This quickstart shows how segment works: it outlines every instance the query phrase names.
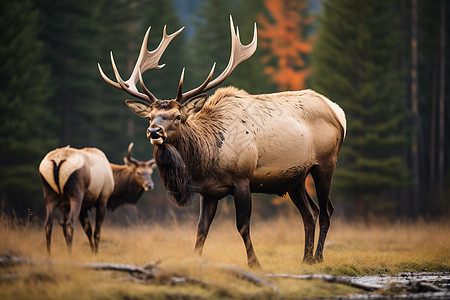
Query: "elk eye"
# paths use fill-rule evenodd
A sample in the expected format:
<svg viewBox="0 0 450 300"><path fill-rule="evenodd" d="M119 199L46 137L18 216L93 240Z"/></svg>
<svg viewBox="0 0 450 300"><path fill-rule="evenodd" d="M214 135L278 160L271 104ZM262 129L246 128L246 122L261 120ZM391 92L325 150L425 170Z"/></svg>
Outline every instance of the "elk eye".
<svg viewBox="0 0 450 300"><path fill-rule="evenodd" d="M177 120L181 120L181 115L178 115L174 118Z"/></svg>

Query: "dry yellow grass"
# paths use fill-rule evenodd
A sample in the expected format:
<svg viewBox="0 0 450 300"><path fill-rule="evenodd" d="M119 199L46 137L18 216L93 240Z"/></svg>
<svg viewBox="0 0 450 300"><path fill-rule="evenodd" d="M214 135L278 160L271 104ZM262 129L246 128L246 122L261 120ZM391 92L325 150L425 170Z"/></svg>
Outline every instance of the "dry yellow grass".
<svg viewBox="0 0 450 300"><path fill-rule="evenodd" d="M67 253L61 229L55 223L51 257L56 263L40 266L19 266L0 269L0 275L18 274L20 278L10 281L0 280L0 299L126 299L167 298L183 296L190 298L252 298L271 297L302 298L327 297L355 292L353 288L327 283L279 279L274 282L281 288L278 293L239 280L212 268L205 267L205 262L212 264L230 264L242 269L247 269L243 242L235 227L233 218L219 217L213 224L206 243L202 259L197 258L193 252L196 228L194 219L180 224L172 222L123 227L104 224L99 255L91 255L86 237L78 224L75 230L72 256ZM252 221L252 236L255 249L265 272L301 274L310 273L324 273L343 276L350 276L417 271L448 271L450 267L450 222L427 223L423 222L374 223L370 225L358 222L352 223L333 220L324 254L325 263L310 265L301 264L304 240L302 223L299 217L266 221L256 218ZM174 287L161 285L143 285L138 283L117 281L121 275L110 272L99 272L82 270L60 262L109 262L142 265L151 261L161 261L160 267L168 272L196 278L211 284L214 288L188 285ZM25 226L4 217L0 219L0 254L7 253L23 257L43 260L47 259L43 226Z"/></svg>

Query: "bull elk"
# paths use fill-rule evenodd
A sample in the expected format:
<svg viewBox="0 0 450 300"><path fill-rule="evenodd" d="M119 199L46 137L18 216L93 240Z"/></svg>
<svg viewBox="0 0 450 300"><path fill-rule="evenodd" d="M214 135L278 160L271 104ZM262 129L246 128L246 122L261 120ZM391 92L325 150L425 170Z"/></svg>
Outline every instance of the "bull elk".
<svg viewBox="0 0 450 300"><path fill-rule="evenodd" d="M323 250L333 208L329 198L330 188L340 148L346 133L346 119L342 109L322 95L310 90L253 95L233 87L220 88L212 96L201 94L217 86L225 80L235 67L252 55L257 48L257 31L255 23L252 43L242 45L230 15L231 39L231 53L227 68L212 81L215 64L204 82L199 86L187 92L182 91L185 70L183 69L176 96L173 100L162 100L155 97L143 82L142 74L149 69L160 69L159 60L170 42L183 28L170 35L163 31L163 37L158 47L151 52L146 49L150 28L145 35L138 59L130 78L126 82L120 77L111 51L111 59L116 81L109 79L98 64L100 73L106 82L146 102L127 100L127 104L134 113L150 120L147 135L154 147L154 157L164 185L171 199L180 206L188 205L198 194L202 195L195 250L200 256L220 199L230 194L234 196L237 228L244 241L249 267L260 267L250 236L251 196L253 192L283 195L287 192L301 214L304 224L305 235L304 262L323 261ZM319 207L314 202L305 188L305 178L310 173L314 179ZM316 251L313 257L316 219L319 218L320 232ZM135 87L139 80L143 93Z"/></svg>
<svg viewBox="0 0 450 300"><path fill-rule="evenodd" d="M103 152L96 148L89 148L77 149L68 147L56 149L48 153L41 162L39 168L39 174L41 179L46 207L46 215L45 228L47 244L47 250L50 255L51 247L51 238L54 208L59 207L63 215L63 231L69 251L71 251L75 219L78 218L89 240L91 249L94 253L98 252L101 227L104 219L106 208L113 210L124 203L136 203L143 192L153 189L152 173L154 164L154 159L147 161L139 161L131 156L132 142L128 148L127 155L124 159L125 165L110 164ZM96 216L95 231L93 236L88 212L92 208L96 208Z"/></svg>

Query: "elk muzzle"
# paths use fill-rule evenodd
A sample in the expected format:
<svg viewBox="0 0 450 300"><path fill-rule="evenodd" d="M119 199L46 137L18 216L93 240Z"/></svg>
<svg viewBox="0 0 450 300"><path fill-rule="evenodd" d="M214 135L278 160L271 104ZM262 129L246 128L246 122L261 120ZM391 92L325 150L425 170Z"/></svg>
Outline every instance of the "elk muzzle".
<svg viewBox="0 0 450 300"><path fill-rule="evenodd" d="M146 191L153 190L154 188L154 184L152 183L146 183L144 186L144 190Z"/></svg>
<svg viewBox="0 0 450 300"><path fill-rule="evenodd" d="M163 143L166 136L164 129L161 127L154 127L150 126L147 130L147 138L150 139L150 142L155 145L159 145Z"/></svg>

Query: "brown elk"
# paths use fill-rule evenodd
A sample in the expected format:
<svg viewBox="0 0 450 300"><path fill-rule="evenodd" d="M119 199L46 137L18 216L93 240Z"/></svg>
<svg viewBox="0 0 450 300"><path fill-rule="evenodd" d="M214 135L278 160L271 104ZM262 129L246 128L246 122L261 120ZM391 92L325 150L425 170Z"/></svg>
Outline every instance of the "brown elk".
<svg viewBox="0 0 450 300"><path fill-rule="evenodd" d="M176 97L172 100L158 100L144 84L141 74L150 69L158 69L164 66L158 64L159 60L169 43L183 28L168 36L164 27L163 37L158 48L150 52L146 48L150 28L145 35L138 59L131 76L127 81L123 81L118 72L111 51L111 60L117 82L109 79L98 65L102 77L110 84L146 102L127 100L127 104L137 116L149 118L150 125L147 130L147 135L154 147L154 157L164 185L171 199L181 206L187 205L199 193L202 197L195 250L200 256L220 199L229 194L233 195L235 200L237 228L243 239L250 267L260 267L251 242L250 234L251 192L282 194L288 193L301 214L304 222L305 236L304 262L323 261L323 250L333 208L329 196L331 183L339 151L346 132L345 114L340 107L323 96L311 90L257 95L251 95L244 91L231 87L218 89L212 96L200 95L222 83L238 64L250 57L257 48L257 35L255 23L253 41L247 45L242 45L230 16L232 46L229 62L225 70L213 80L214 65L206 80L198 88L182 93L184 68L182 73ZM317 192L319 208L305 190L305 178L310 173L313 177ZM313 257L315 227L319 216L320 234L316 251ZM139 80L144 93L138 91L136 85Z"/></svg>
<svg viewBox="0 0 450 300"><path fill-rule="evenodd" d="M47 215L45 223L45 228L47 244L47 250L50 255L51 247L51 238L54 208L59 207L62 212L64 221L62 225L64 234L69 251L71 251L75 219L78 218L89 240L91 249L94 253L98 252L101 227L104 219L106 208L113 210L124 203L136 203L143 191L153 189L152 173L154 164L154 159L147 161L139 161L131 156L132 142L128 148L127 155L124 159L125 165L110 164L103 152L96 148L88 148L78 149L67 147L53 150L46 155L39 166L39 173L42 183ZM95 231L93 236L88 211L92 208L96 208L96 218Z"/></svg>

